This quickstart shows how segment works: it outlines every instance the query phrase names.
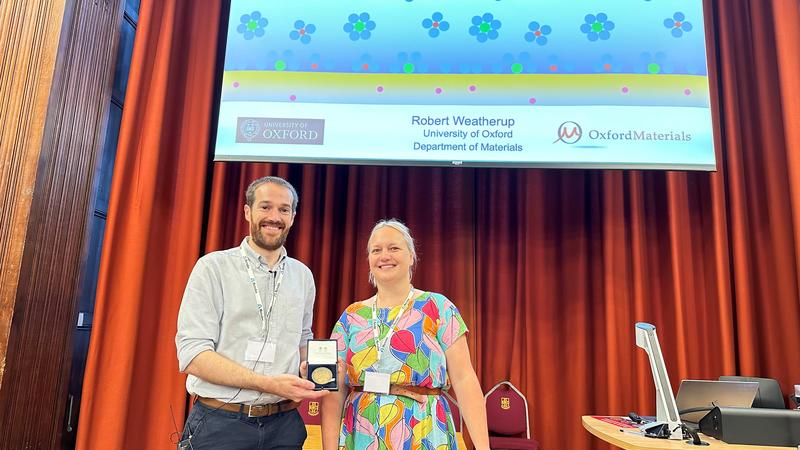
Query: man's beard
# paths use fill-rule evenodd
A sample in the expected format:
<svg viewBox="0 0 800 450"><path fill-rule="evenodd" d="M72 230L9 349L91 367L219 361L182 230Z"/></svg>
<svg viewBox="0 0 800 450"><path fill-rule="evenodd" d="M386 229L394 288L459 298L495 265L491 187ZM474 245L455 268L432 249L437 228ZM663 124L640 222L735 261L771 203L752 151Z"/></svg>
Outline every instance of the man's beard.
<svg viewBox="0 0 800 450"><path fill-rule="evenodd" d="M274 251L280 249L283 245L288 235L289 227L286 228L284 223L264 221L260 224L251 224L250 228L252 240L259 247L268 251ZM264 236L261 231L261 224L274 224L272 225L284 226L283 230L277 237L269 239Z"/></svg>

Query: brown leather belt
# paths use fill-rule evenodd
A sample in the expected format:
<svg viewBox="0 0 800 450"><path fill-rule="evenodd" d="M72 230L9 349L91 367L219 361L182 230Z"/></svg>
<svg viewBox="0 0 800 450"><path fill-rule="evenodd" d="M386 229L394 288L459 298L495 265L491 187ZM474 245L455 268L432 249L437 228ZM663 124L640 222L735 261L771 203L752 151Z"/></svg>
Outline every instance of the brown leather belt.
<svg viewBox="0 0 800 450"><path fill-rule="evenodd" d="M430 395L437 396L442 394L443 390L439 388L430 388L418 386L407 385L391 385L390 387L389 394L408 397L413 399L416 401L421 403L425 401L425 397ZM352 386L352 390L356 392L364 392L363 387L364 386L359 385L355 386Z"/></svg>
<svg viewBox="0 0 800 450"><path fill-rule="evenodd" d="M253 405L238 403L227 403L211 398L197 397L197 401L209 407L230 412L245 414L251 417L262 417L269 416L274 414L291 410L299 407L299 402L288 400L284 400L277 403L258 405Z"/></svg>

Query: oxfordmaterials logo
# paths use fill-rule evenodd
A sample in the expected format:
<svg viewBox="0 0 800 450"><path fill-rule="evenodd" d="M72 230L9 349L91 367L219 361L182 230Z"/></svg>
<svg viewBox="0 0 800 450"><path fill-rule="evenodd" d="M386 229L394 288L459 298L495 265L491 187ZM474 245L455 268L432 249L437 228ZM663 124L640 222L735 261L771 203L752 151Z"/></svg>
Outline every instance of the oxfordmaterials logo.
<svg viewBox="0 0 800 450"><path fill-rule="evenodd" d="M237 124L236 143L243 143L315 145L324 145L324 119L282 118L238 117Z"/></svg>
<svg viewBox="0 0 800 450"><path fill-rule="evenodd" d="M579 124L573 121L565 121L557 128L557 138L552 144L560 142L567 144L574 144L581 140L584 136L590 141L682 141L687 142L692 140L692 135L686 131L674 130L655 130L633 129L612 129L604 130L590 129L585 133Z"/></svg>
<svg viewBox="0 0 800 450"><path fill-rule="evenodd" d="M575 122L571 121L566 121L561 124L558 128L558 138L552 143L562 142L566 144L573 144L578 142L581 138L583 133L581 128L579 124Z"/></svg>

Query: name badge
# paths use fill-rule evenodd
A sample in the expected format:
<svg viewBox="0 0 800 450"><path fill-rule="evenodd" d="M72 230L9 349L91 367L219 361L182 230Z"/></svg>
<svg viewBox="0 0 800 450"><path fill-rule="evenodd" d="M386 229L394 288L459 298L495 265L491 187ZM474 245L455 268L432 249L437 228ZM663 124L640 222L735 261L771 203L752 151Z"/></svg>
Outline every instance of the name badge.
<svg viewBox="0 0 800 450"><path fill-rule="evenodd" d="M370 392L382 394L389 394L390 386L390 374L375 372L365 372L364 386L363 389L366 392Z"/></svg>
<svg viewBox="0 0 800 450"><path fill-rule="evenodd" d="M250 339L248 342L245 354L245 360L253 362L271 363L275 360L276 346L274 343L266 342L264 340L256 339Z"/></svg>

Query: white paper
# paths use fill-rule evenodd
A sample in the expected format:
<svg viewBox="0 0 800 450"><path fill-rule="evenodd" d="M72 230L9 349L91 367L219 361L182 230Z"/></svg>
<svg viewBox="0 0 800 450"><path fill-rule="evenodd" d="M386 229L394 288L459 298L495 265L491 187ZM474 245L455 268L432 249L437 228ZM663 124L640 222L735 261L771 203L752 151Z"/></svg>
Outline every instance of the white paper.
<svg viewBox="0 0 800 450"><path fill-rule="evenodd" d="M275 360L276 346L274 343L266 342L262 340L252 339L248 341L245 356L245 360L254 362L256 361L266 363L271 363Z"/></svg>
<svg viewBox="0 0 800 450"><path fill-rule="evenodd" d="M307 360L309 364L323 365L326 364L337 364L337 341L333 340L312 340L307 341Z"/></svg>
<svg viewBox="0 0 800 450"><path fill-rule="evenodd" d="M370 392L384 394L389 394L390 386L390 374L375 372L365 372L365 377L363 390L366 392Z"/></svg>

